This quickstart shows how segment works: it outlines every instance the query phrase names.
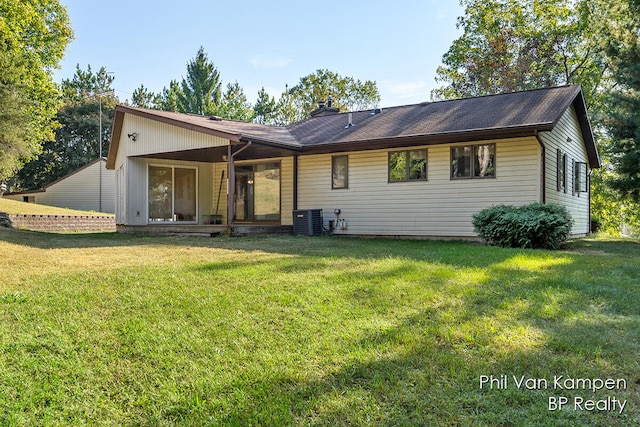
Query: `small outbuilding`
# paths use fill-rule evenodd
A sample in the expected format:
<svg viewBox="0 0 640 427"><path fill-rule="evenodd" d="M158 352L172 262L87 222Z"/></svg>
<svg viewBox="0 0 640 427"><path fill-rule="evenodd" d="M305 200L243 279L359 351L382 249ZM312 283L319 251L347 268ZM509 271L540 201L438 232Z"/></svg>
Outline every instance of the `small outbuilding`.
<svg viewBox="0 0 640 427"><path fill-rule="evenodd" d="M115 172L106 168L107 158L102 158L93 161L54 181L37 190L9 193L3 194L4 198L26 202L59 207L80 210L93 211L107 213L115 213Z"/></svg>

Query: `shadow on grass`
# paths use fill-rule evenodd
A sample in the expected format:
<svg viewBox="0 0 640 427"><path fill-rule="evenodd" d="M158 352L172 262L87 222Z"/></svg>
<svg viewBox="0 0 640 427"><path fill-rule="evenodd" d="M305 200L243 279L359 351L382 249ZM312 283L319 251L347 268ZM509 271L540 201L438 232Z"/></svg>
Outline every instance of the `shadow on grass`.
<svg viewBox="0 0 640 427"><path fill-rule="evenodd" d="M344 360L303 379L273 370L258 376L238 375L235 402L218 424L239 425L626 425L638 422L640 368L634 356L640 353L640 297L636 287L640 284L640 246L637 241L578 240L565 251L552 252L515 250L486 247L457 242L408 241L404 240L287 237L216 239L142 237L104 233L92 235L56 235L9 230L0 232L0 240L38 248L72 248L144 245L201 246L247 252L243 259L203 263L193 269L204 274L235 273L248 267L259 267L264 277L276 272L301 275L319 271L329 283L345 283L339 296L354 306L370 305L370 313L386 315L397 301L397 295L386 294L377 285L408 280L432 292L432 297L401 318L390 317L394 324L360 331L358 335L335 345L346 355ZM550 379L554 375L589 378L626 378L630 388L614 393L631 400L626 413L573 411L551 412L547 410L548 397L562 393L550 389L518 390L513 383L505 389L479 389L479 375L499 375ZM193 401L204 402L211 398L206 387L190 393L165 413L164 423L211 424L210 409L195 410ZM273 261L252 258L255 251L293 256ZM360 261L381 264L375 269L361 268ZM428 264L432 269L422 271L415 264ZM590 398L590 392L568 392Z"/></svg>
<svg viewBox="0 0 640 427"><path fill-rule="evenodd" d="M355 346L363 356L335 367L332 372L313 380L301 381L285 376L243 385L243 390L259 390L249 394L225 421L230 425L284 422L296 425L493 425L616 426L636 425L640 420L640 368L631 358L640 352L640 294L636 292L620 295L613 291L628 279L639 279L639 260L604 261L609 271L601 268L602 254L558 253L563 262L556 262L556 255L549 255L546 265L527 270L518 264L519 251L504 250L505 254L492 264L484 265L489 271L485 279L459 291L446 284L448 278L433 282L431 277L424 277L438 297L457 292L458 304L451 306L431 306L388 327L364 332ZM615 408L594 411L578 410L548 411L549 397L558 396L604 399L613 396L629 401L622 414ZM590 389L554 390L554 375L573 378L624 379L627 388L593 393ZM634 254L636 242L622 242L623 249L615 248L620 242L598 242L598 250L608 254ZM480 375L508 377L508 387L480 388ZM345 296L358 304L372 297L369 285ZM516 386L514 377L546 380L531 388ZM621 264L628 264L632 270L628 278L611 277L610 271L619 271ZM281 412L260 411L273 399L282 401ZM404 275L402 269L390 268L382 275L388 279ZM478 260L469 260L464 267L478 266ZM581 274L575 275L579 261L583 263ZM362 277L362 282L370 282L370 278Z"/></svg>

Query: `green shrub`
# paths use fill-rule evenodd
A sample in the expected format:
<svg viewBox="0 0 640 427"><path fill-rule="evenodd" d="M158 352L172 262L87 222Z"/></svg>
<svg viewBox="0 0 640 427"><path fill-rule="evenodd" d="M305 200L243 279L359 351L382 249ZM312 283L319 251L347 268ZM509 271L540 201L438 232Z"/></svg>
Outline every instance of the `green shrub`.
<svg viewBox="0 0 640 427"><path fill-rule="evenodd" d="M567 210L562 206L554 204L535 203L519 207L507 205L500 205L485 209L473 216L474 231L489 244L505 247L536 248L555 249L569 237L573 221Z"/></svg>

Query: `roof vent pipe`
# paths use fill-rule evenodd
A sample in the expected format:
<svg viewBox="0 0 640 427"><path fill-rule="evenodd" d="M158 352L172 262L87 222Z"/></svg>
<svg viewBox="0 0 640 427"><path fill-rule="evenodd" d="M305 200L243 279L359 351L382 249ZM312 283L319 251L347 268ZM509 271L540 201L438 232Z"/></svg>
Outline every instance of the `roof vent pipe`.
<svg viewBox="0 0 640 427"><path fill-rule="evenodd" d="M352 114L350 111L348 114L348 122L347 126L344 127L346 128L350 128L354 126L353 123L352 118Z"/></svg>
<svg viewBox="0 0 640 427"><path fill-rule="evenodd" d="M332 97L330 94L328 97L327 107L330 108L332 107Z"/></svg>

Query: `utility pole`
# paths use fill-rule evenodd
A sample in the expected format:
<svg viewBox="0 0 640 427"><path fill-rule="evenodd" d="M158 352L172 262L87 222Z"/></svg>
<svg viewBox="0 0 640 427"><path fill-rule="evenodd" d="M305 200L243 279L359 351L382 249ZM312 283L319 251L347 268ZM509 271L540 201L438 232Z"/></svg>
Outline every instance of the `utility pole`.
<svg viewBox="0 0 640 427"><path fill-rule="evenodd" d="M99 153L98 157L99 169L99 207L98 211L102 213L102 164L103 150L102 148L103 144L102 121L102 97L106 94L113 94L113 89L95 94L99 97ZM106 74L115 74L112 72L106 72Z"/></svg>

